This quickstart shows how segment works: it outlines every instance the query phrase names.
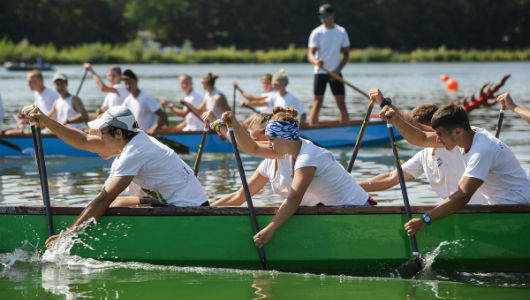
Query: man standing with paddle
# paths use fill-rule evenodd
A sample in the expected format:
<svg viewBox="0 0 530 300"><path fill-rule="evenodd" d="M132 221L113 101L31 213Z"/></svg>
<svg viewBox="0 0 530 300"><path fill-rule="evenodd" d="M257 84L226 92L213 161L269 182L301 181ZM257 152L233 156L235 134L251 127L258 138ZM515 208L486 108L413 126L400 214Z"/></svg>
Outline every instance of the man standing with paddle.
<svg viewBox="0 0 530 300"><path fill-rule="evenodd" d="M340 123L347 123L349 119L346 105L345 104L345 89L343 83L330 77L322 67L342 77L340 72L349 60L349 49L350 43L348 35L345 29L334 22L334 9L332 5L328 4L324 4L319 8L318 17L322 24L313 30L309 38L308 47L308 61L315 65L314 70L314 98L309 123L311 125L317 125L327 83L329 82L331 89L340 112Z"/></svg>

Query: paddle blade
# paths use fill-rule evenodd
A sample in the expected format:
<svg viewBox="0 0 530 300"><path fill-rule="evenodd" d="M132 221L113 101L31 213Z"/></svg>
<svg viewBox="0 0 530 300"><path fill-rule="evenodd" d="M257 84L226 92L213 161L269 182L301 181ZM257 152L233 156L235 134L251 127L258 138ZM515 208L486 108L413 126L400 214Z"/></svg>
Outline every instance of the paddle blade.
<svg viewBox="0 0 530 300"><path fill-rule="evenodd" d="M189 153L189 147L160 135L153 135L156 139L173 150L177 153L181 154L185 154Z"/></svg>
<svg viewBox="0 0 530 300"><path fill-rule="evenodd" d="M418 258L413 258L406 261L394 270L392 273L396 275L401 278L410 279L414 278L422 269L423 265L422 261Z"/></svg>

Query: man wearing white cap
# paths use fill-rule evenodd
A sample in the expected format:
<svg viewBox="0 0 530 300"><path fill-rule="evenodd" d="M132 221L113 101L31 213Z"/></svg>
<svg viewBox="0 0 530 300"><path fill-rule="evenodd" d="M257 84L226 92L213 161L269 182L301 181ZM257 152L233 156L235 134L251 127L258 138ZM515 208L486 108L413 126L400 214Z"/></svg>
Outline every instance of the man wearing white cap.
<svg viewBox="0 0 530 300"><path fill-rule="evenodd" d="M31 121L36 121L47 127L61 139L74 147L99 154L104 158L116 157L111 167L110 174L101 192L85 209L74 223L67 229L67 233L75 230L76 226L81 224L93 217L97 219L103 215L109 206L128 206L144 203L141 198L123 200L115 198L132 182L158 196L158 200L163 201L175 206L207 206L208 202L205 192L189 166L172 150L140 130L132 113L127 107L119 106L110 108L99 118L87 124L92 129L99 130L101 136L89 135L80 130L64 126L46 116L36 107L32 105L23 109L23 114L29 117ZM60 236L56 235L49 238L46 243L47 247Z"/></svg>
<svg viewBox="0 0 530 300"><path fill-rule="evenodd" d="M88 115L84 106L80 98L69 93L68 88L68 79L65 74L58 72L53 76L53 82L56 90L60 97L56 99L49 114L50 118L57 120L60 123L67 126L79 129L83 129L83 123L88 121Z"/></svg>

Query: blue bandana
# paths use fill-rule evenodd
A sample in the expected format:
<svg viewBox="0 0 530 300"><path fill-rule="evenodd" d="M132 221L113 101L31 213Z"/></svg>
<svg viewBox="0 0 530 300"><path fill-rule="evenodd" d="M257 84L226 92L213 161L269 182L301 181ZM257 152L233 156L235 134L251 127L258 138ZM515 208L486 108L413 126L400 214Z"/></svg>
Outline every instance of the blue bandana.
<svg viewBox="0 0 530 300"><path fill-rule="evenodd" d="M299 131L299 126L298 122L284 121L268 121L265 131L266 136L270 137L287 139L290 140L298 140L300 136Z"/></svg>

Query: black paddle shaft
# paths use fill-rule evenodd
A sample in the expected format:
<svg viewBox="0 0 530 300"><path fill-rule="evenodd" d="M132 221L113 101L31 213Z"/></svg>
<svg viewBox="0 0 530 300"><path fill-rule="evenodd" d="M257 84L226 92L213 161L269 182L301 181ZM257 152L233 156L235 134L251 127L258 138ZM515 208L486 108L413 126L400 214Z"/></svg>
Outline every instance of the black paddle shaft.
<svg viewBox="0 0 530 300"><path fill-rule="evenodd" d="M387 125L391 142L394 156L395 163L397 171L404 203L407 219L409 221L412 219L410 207L403 172L400 161L398 151L394 134L393 129L391 123L387 123ZM419 253L416 239L415 235L410 237L414 260L416 265L416 269L419 271L421 268L421 262L419 258Z"/></svg>
<svg viewBox="0 0 530 300"><path fill-rule="evenodd" d="M88 71L86 68L85 71L80 83L77 90L75 95L76 97L78 96L82 86L87 75Z"/></svg>
<svg viewBox="0 0 530 300"><path fill-rule="evenodd" d="M501 111L500 109L499 114L497 126L495 130L495 137L498 138L499 138L501 129L503 123L504 113L504 109L501 108Z"/></svg>
<svg viewBox="0 0 530 300"><path fill-rule="evenodd" d="M242 183L250 216L251 217L252 225L255 235L260 231L259 228L252 200L243 167L234 133L233 128L229 127L229 132L234 154L237 164L239 173ZM267 271L267 265L265 252L263 247L257 247L260 257L263 269Z"/></svg>
<svg viewBox="0 0 530 300"><path fill-rule="evenodd" d="M47 175L44 157L42 144L41 131L40 127L36 127L35 125L31 125L33 139L35 151L35 155L39 173L43 200L45 207L48 230L49 236L54 235L52 215L49 194L49 190L48 186Z"/></svg>
<svg viewBox="0 0 530 300"><path fill-rule="evenodd" d="M356 141L355 145L347 170L348 173L351 173L352 169L358 153L365 131L369 121L371 113L373 109L374 104L374 100L371 100L366 114Z"/></svg>
<svg viewBox="0 0 530 300"><path fill-rule="evenodd" d="M201 141L199 147L194 165L194 172L195 176L197 176L199 171L200 161L201 163L202 153L203 153L206 140L209 131L207 127L205 127L202 134Z"/></svg>

